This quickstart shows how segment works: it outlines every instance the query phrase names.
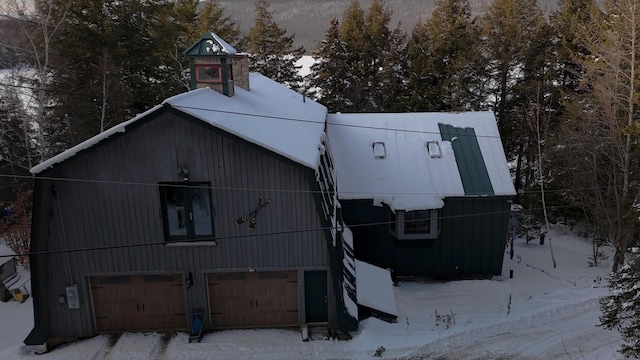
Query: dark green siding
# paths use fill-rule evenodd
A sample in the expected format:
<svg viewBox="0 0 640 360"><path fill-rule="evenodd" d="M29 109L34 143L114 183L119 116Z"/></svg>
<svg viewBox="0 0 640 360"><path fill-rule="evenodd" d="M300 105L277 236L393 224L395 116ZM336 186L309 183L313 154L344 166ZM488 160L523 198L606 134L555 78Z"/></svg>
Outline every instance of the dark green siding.
<svg viewBox="0 0 640 360"><path fill-rule="evenodd" d="M357 259L385 268L392 268L397 276L412 276L439 279L462 278L484 276L501 275L510 206L510 199L502 197L445 198L445 205L441 210L441 232L436 240L406 241L395 240L389 233L387 224L390 209L386 207L373 207L371 200L342 201L343 217L354 233L355 250Z"/></svg>
<svg viewBox="0 0 640 360"><path fill-rule="evenodd" d="M482 156L482 152L478 143L474 128L460 128L449 125L439 124L440 131L443 141L451 141L455 156L457 165L466 195L493 195L494 191Z"/></svg>

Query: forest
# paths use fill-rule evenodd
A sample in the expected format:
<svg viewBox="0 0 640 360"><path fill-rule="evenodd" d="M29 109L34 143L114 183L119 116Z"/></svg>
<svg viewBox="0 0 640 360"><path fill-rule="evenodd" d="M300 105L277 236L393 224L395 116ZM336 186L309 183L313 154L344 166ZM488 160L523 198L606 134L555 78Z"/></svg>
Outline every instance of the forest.
<svg viewBox="0 0 640 360"><path fill-rule="evenodd" d="M276 22L290 34L295 34L294 44L298 46L304 46L307 51L315 50L329 27L331 20L340 17L349 4L349 1L339 0L271 0L269 2ZM435 7L435 0L385 0L386 6L391 12L390 26L397 27L408 33L418 22L428 19ZM233 18L238 20L241 30L248 30L254 17L253 0L220 0L218 1ZM537 0L537 4L545 14L557 9L558 5L558 0ZM479 15L492 0L470 1L472 15ZM371 5L373 0L358 0L362 7L367 8Z"/></svg>
<svg viewBox="0 0 640 360"><path fill-rule="evenodd" d="M207 31L212 31L251 57L250 68L324 104L332 112L447 112L489 110L495 113L518 195L515 201L528 215L529 234L544 232L544 223L559 221L585 223L585 235L594 243L594 260L604 243L614 247L613 272L626 265L630 247L638 245L640 130L640 0L560 0L551 12L534 0L493 0L479 10L474 0L439 0L407 30L393 21L393 12L383 0L348 2L342 13L327 22L318 45L306 50L278 21L278 14L266 0L254 1L250 21L243 14L244 28L225 6L225 1L171 0L17 0L0 4L0 200L17 221L2 221L4 232L17 225L28 237L28 207L32 181L28 169L54 155L152 107L168 97L188 90L188 65L182 52ZM306 79L300 76L294 62L307 52L317 59Z"/></svg>

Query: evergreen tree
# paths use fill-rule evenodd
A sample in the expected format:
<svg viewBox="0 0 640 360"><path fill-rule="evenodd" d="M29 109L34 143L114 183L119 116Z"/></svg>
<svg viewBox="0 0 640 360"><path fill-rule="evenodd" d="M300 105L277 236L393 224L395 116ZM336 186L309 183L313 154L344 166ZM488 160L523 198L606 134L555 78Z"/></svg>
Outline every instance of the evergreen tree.
<svg viewBox="0 0 640 360"><path fill-rule="evenodd" d="M0 171L4 176L0 177L0 202L13 201L17 189L23 189L31 186L29 179L29 169L36 162L34 144L35 134L31 125L32 117L28 114L31 110L26 102L24 94L20 94L20 87L2 86L0 90ZM20 72L26 70L22 68L16 72L5 72L2 83L23 84Z"/></svg>
<svg viewBox="0 0 640 360"><path fill-rule="evenodd" d="M214 0L209 0L203 4L198 0L175 0L171 6L167 6L160 16L159 25L159 35L158 39L160 43L157 55L161 60L163 65L158 69L160 78L164 82L167 93L170 94L190 90L189 72L188 59L183 55L183 51L207 32L213 32L232 45L238 43L240 31L237 22L225 14L224 8Z"/></svg>
<svg viewBox="0 0 640 360"><path fill-rule="evenodd" d="M300 90L302 79L298 72L299 67L295 65L296 61L304 54L305 50L301 47L297 48L293 48L294 35L286 36L286 29L281 29L274 20L269 8L269 3L265 0L258 0L255 4L256 17L248 35L242 41L243 50L249 53L250 58L249 69L254 72L258 72L296 91Z"/></svg>
<svg viewBox="0 0 640 360"><path fill-rule="evenodd" d="M215 0L210 0L205 3L203 8L198 13L194 36L187 45L188 46L195 41L207 31L211 31L215 33L228 43L234 46L238 45L240 38L240 29L237 21L225 14L225 9Z"/></svg>
<svg viewBox="0 0 640 360"><path fill-rule="evenodd" d="M485 82L486 76L483 72L483 66L479 51L480 37L479 29L471 17L471 8L469 0L436 0L434 10L430 19L415 26L408 44L408 55L410 63L409 74L409 86L412 92L411 111L456 111L481 109L486 96Z"/></svg>
<svg viewBox="0 0 640 360"><path fill-rule="evenodd" d="M181 53L207 31L214 31L232 43L238 41L239 27L214 0L201 6L199 0L150 0L146 1L124 0L47 0L56 2L58 9L69 4L69 12L58 12L58 18L64 20L59 30L60 38L55 44L55 52L59 61L53 79L58 89L65 89L56 94L54 112L59 124L68 125L68 132L62 140L71 144L77 143L137 114L160 102L167 97L188 90L188 69L187 60Z"/></svg>
<svg viewBox="0 0 640 360"><path fill-rule="evenodd" d="M160 57L164 40L160 26L162 17L169 3L165 0L136 1L132 0L113 0L96 2L92 0L57 0L62 3L69 1L71 5L60 30L60 39L54 44L60 61L54 74L56 88L65 90L57 93L55 113L60 123L67 120L70 128L69 143L77 143L137 114L160 102L164 98L177 92L178 87L174 86L172 92L166 90L159 70L163 64Z"/></svg>
<svg viewBox="0 0 640 360"><path fill-rule="evenodd" d="M485 57L485 62L491 84L490 93L487 98L496 115L507 158L517 162L515 188L520 191L525 178L532 183L535 166L535 146L533 147L529 125L536 113L531 111L532 106L544 109L548 106L540 102L552 97L548 95L551 82L550 73L552 58L550 48L549 27L535 0L494 0L479 20L483 39L481 52Z"/></svg>
<svg viewBox="0 0 640 360"><path fill-rule="evenodd" d="M566 147L567 133L563 133L563 127L570 127L577 119L582 118L581 114L584 110L582 96L584 92L582 88L582 76L584 70L579 59L584 59L589 54L588 49L580 44L580 37L586 34L585 28L590 23L588 7L596 7L595 0L560 0L558 9L550 15L550 21L553 28L553 35L555 62L555 74L553 79L557 85L557 93L556 98L559 102L555 116L558 120L559 125L558 134L552 144L549 159L549 168L553 182L553 186L558 189L582 189L598 185L592 184L593 176L575 176L576 166L575 161L567 156L580 156ZM578 191L554 192L561 197L565 205L569 204L575 206L573 210L565 208L565 212L578 210L588 223L595 225L592 211L593 205L587 205L586 199L590 192ZM594 232L598 229L591 228L595 237L606 238L606 234L598 234ZM584 211L580 208L585 204Z"/></svg>
<svg viewBox="0 0 640 360"><path fill-rule="evenodd" d="M640 262L635 254L633 261L628 265L623 266L619 271L612 273L609 282L610 295L607 296L600 300L600 306L602 313L600 320L600 326L610 330L614 329L620 331L621 336L626 341L621 346L620 352L625 356L629 358L640 358L640 288L638 285L640 282Z"/></svg>
<svg viewBox="0 0 640 360"><path fill-rule="evenodd" d="M365 62L366 76L369 87L367 91L371 94L369 102L369 111L386 112L394 112L401 111L404 106L407 75L405 34L397 27L393 30L389 28L392 14L383 0L374 0L371 5L365 17L365 29L364 38L366 47L364 49L364 60L369 59L369 66Z"/></svg>
<svg viewBox="0 0 640 360"><path fill-rule="evenodd" d="M366 75L368 71L368 65L364 55L366 46L365 33L365 13L358 1L353 0L345 11L342 18L339 34L345 44L346 62L346 72L335 74L344 76L343 80L346 86L342 89L343 95L348 101L333 111L340 112L362 112L369 108L367 105L367 95L368 97L367 87L369 80ZM333 54L320 54L320 56L329 58L330 60Z"/></svg>
<svg viewBox="0 0 640 360"><path fill-rule="evenodd" d="M319 59L319 63L313 70L317 72L314 76L312 86L319 88L322 96L318 101L325 103L323 96L327 96L326 104L331 112L367 112L402 111L406 96L405 36L399 29L389 30L389 24L391 14L382 0L374 0L366 14L357 1L352 1L343 14L341 22L334 21L319 49L314 53Z"/></svg>
<svg viewBox="0 0 640 360"><path fill-rule="evenodd" d="M347 74L349 70L347 64L348 54L345 42L341 38L339 33L340 29L340 23L338 19L333 19L324 39L313 53L317 60L311 67L311 72L309 75L309 82L310 88L309 95L318 100L327 107L330 112L337 112L342 111L344 105L349 103L350 101L343 90L348 87L347 80Z"/></svg>

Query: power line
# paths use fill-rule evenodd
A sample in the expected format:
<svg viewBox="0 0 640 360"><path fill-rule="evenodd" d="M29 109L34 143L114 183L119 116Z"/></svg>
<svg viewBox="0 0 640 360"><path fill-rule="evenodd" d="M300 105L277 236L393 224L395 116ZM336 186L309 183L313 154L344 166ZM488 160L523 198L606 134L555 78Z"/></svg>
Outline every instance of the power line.
<svg viewBox="0 0 640 360"><path fill-rule="evenodd" d="M260 114L254 114L236 111L231 111L198 107L192 106L185 106L173 105L169 104L173 107L179 109L186 109L220 113L225 114L246 116L288 121L306 123L318 124L318 120L312 120L299 118ZM439 135L442 133L436 131L416 130L384 127L379 127L367 125L347 124L341 124L327 123L328 126L346 127L376 130L382 130L406 133L413 133ZM463 137L467 136L479 138L504 139L499 136L491 135L486 135L456 134L456 136ZM0 86L4 86L27 89L33 91L40 90L36 87L30 86L0 83ZM70 92L61 92L76 96L91 97L90 95ZM419 114L421 113L406 112L400 114ZM148 105L154 105L148 102L139 102ZM450 113L444 112L441 114L452 114ZM430 114L438 114L432 112Z"/></svg>
<svg viewBox="0 0 640 360"><path fill-rule="evenodd" d="M283 120L288 121L319 124L318 121L296 118L277 116L264 115L214 109L196 107L192 106L185 106L171 105L173 108L178 108L214 112L235 115L250 116L271 119ZM386 127L379 127L367 125L347 124L336 124L327 122L326 125L331 126L345 127L380 130L409 133L428 134L440 135L442 133L438 131L415 130L411 129L390 128ZM501 139L501 136L487 135L456 134L455 136L484 138ZM404 113L398 113L401 114L428 114L426 113L419 113L408 112ZM431 114L452 114L447 112L439 113L432 113ZM386 113L390 115L394 113ZM363 114L361 113L353 113L356 114Z"/></svg>
<svg viewBox="0 0 640 360"><path fill-rule="evenodd" d="M0 177L39 180L45 180L69 182L87 183L111 185L133 186L156 187L162 186L169 187L173 186L177 187L184 186L182 183L170 184L161 182L157 183L114 181L88 179L66 178L58 177L32 176L5 174L0 174ZM303 190L267 188L238 187L222 186L208 186L200 184L198 185L188 185L197 188L202 188L214 190L243 191L274 192L290 193L313 194L321 194L322 190ZM346 194L355 195L359 194L376 196L374 195L443 195L438 192L352 192L337 191L341 194ZM591 187L567 189L545 189L546 193L572 192L587 191L598 189L605 189L608 187L605 186L601 187ZM531 190L525 190L525 194L535 194L542 191L533 189Z"/></svg>
<svg viewBox="0 0 640 360"><path fill-rule="evenodd" d="M231 111L190 106L170 105L178 109L187 109L225 114L265 118L269 119L318 124L318 121L306 119L290 117L260 114L254 114L236 111ZM327 121L326 126L345 127L375 130L381 130L405 133L428 134L435 135L441 135L441 132L433 131L407 129L383 127L379 127L370 125L344 124L328 123ZM483 135L473 134L456 134L457 137L469 137L493 139L506 140L511 140L513 139L520 140L523 138L518 136ZM96 98L100 98L100 94L95 96L84 93L79 93L67 91L57 91L51 90L52 93L62 93L80 97ZM37 87L4 83L0 83L1 86L27 89L33 91L39 90ZM451 114L454 112L406 112L398 114L423 114L427 113L432 114ZM151 107L158 104L156 103L136 100L137 103L147 105ZM601 137L597 139L609 139L609 137ZM379 113L382 114L395 114L393 113ZM362 113L353 113L357 115ZM572 143L574 146L576 143Z"/></svg>
<svg viewBox="0 0 640 360"><path fill-rule="evenodd" d="M121 249L167 245L184 243L187 244L196 245L201 242L214 241L229 240L241 238L254 238L310 232L315 232L329 230L340 231L344 226L324 227L270 232L261 234L237 235L231 235L208 238L202 238L192 241L161 241L146 243L99 246L93 247L42 251L19 253L15 255L0 255L0 258L19 256L44 255L62 254L92 251ZM488 212L446 216L438 216L438 221L452 219L469 218L467 217L498 215L512 212L510 211L496 211L494 212ZM373 222L349 225L345 224L344 227L351 229L373 226L389 225L395 221L384 221L382 222ZM415 219L416 222L430 220L430 219ZM557 206L556 208L570 207L568 206ZM530 209L526 211L533 211L537 209ZM205 247L210 245L201 245Z"/></svg>

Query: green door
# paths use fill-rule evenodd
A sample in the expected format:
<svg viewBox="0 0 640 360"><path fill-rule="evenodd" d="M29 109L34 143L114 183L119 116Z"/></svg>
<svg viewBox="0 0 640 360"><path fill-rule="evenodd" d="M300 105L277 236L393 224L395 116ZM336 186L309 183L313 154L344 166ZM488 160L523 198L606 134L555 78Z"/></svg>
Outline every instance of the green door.
<svg viewBox="0 0 640 360"><path fill-rule="evenodd" d="M305 287L305 314L307 323L319 323L328 321L327 292L327 271L308 271L304 273Z"/></svg>

